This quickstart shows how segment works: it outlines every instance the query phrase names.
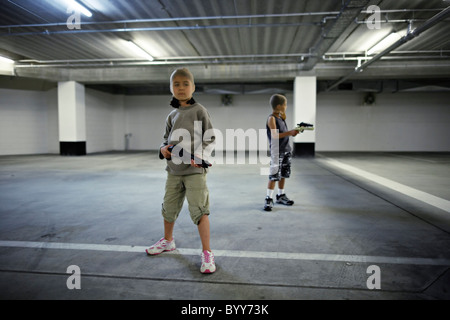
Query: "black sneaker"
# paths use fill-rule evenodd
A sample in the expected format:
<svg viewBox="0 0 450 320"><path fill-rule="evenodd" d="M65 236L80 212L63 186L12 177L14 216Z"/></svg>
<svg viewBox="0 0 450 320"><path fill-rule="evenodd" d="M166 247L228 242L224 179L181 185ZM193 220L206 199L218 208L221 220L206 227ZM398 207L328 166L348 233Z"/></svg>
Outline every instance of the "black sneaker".
<svg viewBox="0 0 450 320"><path fill-rule="evenodd" d="M265 211L272 211L273 203L273 199L268 197L268 195L265 199L265 203L264 208Z"/></svg>
<svg viewBox="0 0 450 320"><path fill-rule="evenodd" d="M276 198L276 203L290 206L294 204L294 201L293 201L288 198L287 198L286 194L281 194L283 195L277 195Z"/></svg>

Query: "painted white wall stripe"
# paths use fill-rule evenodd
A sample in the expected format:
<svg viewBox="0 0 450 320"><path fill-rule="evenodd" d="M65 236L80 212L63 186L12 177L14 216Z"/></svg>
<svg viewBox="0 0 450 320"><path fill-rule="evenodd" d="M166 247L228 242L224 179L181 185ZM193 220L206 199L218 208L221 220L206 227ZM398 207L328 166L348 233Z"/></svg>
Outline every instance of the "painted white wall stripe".
<svg viewBox="0 0 450 320"><path fill-rule="evenodd" d="M321 161L352 173L391 189L411 197L448 212L450 212L450 201L438 197L430 194L407 186L360 169L343 163L334 159L325 158L320 160Z"/></svg>
<svg viewBox="0 0 450 320"><path fill-rule="evenodd" d="M225 250L214 250L214 256L219 257L250 258L267 259L299 260L314 261L346 262L359 263L376 263L414 265L441 266L450 266L450 259L435 258L407 257L397 257L377 256L355 255L332 254L310 253L263 252L253 251ZM146 247L142 246L120 245L91 244L71 243L43 242L15 241L0 241L0 247L19 248L47 249L101 251L122 252L145 254ZM201 249L178 248L174 251L163 254L200 255Z"/></svg>

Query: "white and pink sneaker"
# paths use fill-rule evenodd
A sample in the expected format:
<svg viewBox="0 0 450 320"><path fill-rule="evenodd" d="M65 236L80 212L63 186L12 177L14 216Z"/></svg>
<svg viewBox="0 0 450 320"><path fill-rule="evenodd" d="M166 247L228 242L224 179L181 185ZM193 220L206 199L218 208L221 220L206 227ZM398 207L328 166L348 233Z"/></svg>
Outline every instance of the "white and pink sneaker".
<svg viewBox="0 0 450 320"><path fill-rule="evenodd" d="M168 251L172 251L176 249L174 238L171 242L167 240L163 237L157 242L153 245L147 249L145 250L148 255L157 255L163 252Z"/></svg>
<svg viewBox="0 0 450 320"><path fill-rule="evenodd" d="M202 260L202 264L200 269L201 273L214 273L216 270L214 254L211 252L206 250L202 252L201 256Z"/></svg>

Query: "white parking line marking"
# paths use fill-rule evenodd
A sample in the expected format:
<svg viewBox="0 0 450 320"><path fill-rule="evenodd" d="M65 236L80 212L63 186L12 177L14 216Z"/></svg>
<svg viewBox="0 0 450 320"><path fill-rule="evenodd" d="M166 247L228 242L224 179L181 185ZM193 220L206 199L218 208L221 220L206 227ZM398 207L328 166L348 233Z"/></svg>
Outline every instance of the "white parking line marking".
<svg viewBox="0 0 450 320"><path fill-rule="evenodd" d="M339 161L332 159L323 159L321 160L331 165L347 171L377 183L381 185L391 189L438 208L447 212L450 212L450 201L435 196L430 194L407 186L360 169L343 163Z"/></svg>
<svg viewBox="0 0 450 320"><path fill-rule="evenodd" d="M373 256L359 255L330 254L310 253L297 253L275 252L242 251L236 250L213 250L214 256L219 257L250 258L267 259L299 260L312 261L346 262L361 263L375 263L413 265L442 266L450 266L450 259L434 258L406 257ZM19 248L47 249L104 251L138 253L145 254L146 247L142 246L122 245L89 244L73 243L41 242L17 241L0 241L0 247ZM174 251L162 254L200 255L201 249L178 248Z"/></svg>

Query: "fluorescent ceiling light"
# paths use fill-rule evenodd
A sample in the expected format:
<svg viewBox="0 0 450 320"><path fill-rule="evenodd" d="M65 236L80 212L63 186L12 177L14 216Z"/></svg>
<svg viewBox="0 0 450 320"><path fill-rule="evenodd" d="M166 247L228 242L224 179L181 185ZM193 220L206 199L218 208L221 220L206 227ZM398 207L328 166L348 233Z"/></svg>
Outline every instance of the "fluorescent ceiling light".
<svg viewBox="0 0 450 320"><path fill-rule="evenodd" d="M368 50L367 51L367 55L372 55L372 54L381 52L386 49L397 41L401 38L401 34L395 32L390 34L378 43Z"/></svg>
<svg viewBox="0 0 450 320"><path fill-rule="evenodd" d="M132 50L137 54L143 57L144 57L150 61L153 61L154 59L154 57L152 56L147 52L133 42L131 41L127 41L127 43L128 47Z"/></svg>
<svg viewBox="0 0 450 320"><path fill-rule="evenodd" d="M76 1L74 0L65 0L65 1L69 7L73 8L75 11L83 13L84 15L88 17L92 17L92 13L85 7Z"/></svg>
<svg viewBox="0 0 450 320"><path fill-rule="evenodd" d="M0 62L2 62L11 63L11 64L15 63L14 61L8 58L0 56Z"/></svg>

